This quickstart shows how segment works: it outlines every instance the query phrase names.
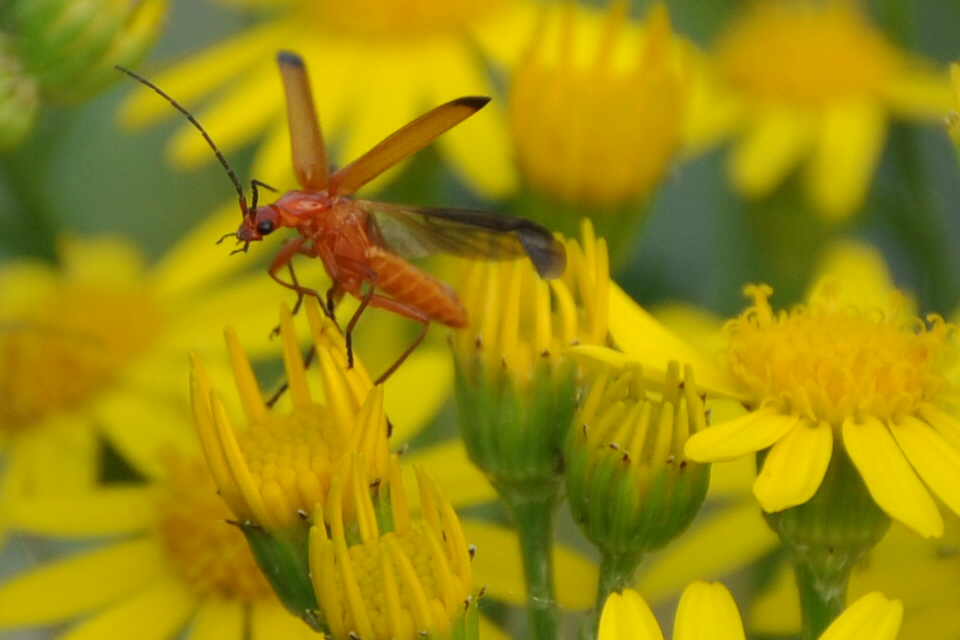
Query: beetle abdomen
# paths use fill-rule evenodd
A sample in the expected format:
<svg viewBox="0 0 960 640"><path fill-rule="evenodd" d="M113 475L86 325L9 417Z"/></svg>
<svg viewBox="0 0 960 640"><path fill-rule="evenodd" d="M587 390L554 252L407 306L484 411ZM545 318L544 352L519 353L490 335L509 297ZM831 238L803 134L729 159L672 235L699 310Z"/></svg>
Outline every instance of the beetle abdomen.
<svg viewBox="0 0 960 640"><path fill-rule="evenodd" d="M449 326L460 328L467 326L467 314L453 288L435 277L403 259L376 246L371 246L368 252L368 264L377 274L376 288L398 301L421 310L431 318Z"/></svg>

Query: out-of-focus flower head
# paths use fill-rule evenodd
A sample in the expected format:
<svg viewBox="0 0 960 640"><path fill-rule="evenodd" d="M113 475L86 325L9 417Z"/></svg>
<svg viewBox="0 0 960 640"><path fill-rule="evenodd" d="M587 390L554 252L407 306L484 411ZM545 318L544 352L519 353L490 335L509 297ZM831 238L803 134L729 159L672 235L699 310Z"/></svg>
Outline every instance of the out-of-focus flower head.
<svg viewBox="0 0 960 640"><path fill-rule="evenodd" d="M577 233L582 216L591 216L600 236L618 243L638 223L651 193L662 179L680 142L693 73L694 52L691 44L672 33L666 8L661 2L654 5L645 24L637 24L627 19L628 2L617 2L602 16L568 2L544 11L528 51L512 74L509 101L511 135L524 188L520 211L570 236Z"/></svg>
<svg viewBox="0 0 960 640"><path fill-rule="evenodd" d="M951 109L948 113L945 120L948 133L957 149L958 157L960 157L960 64L952 63L950 67L951 80L953 92L953 105Z"/></svg>
<svg viewBox="0 0 960 640"><path fill-rule="evenodd" d="M202 457L196 450L186 455L167 451L162 464L148 474L146 483L92 487L73 495L45 496L19 506L18 524L27 532L64 540L110 540L105 545L32 567L0 584L0 630L69 623L68 636L119 640L130 637L131 627L149 631L153 638L173 638L189 627L194 636L241 640L247 637L260 637L267 631L300 640L316 637L308 627L287 612L271 590L239 529L225 522L232 516L218 495Z"/></svg>
<svg viewBox="0 0 960 640"><path fill-rule="evenodd" d="M717 640L743 640L745 636L740 614L731 594L721 583L694 582L687 587L679 603L674 624L674 638L709 638ZM820 637L820 640L892 640L896 637L902 617L903 607L899 601L889 600L879 593L875 592L862 597L845 610ZM626 589L622 594L612 594L604 607L598 640L663 640L663 632L649 607L637 593Z"/></svg>
<svg viewBox="0 0 960 640"><path fill-rule="evenodd" d="M753 3L729 27L714 49L716 70L738 104L739 118L732 118L739 135L730 163L730 173L738 191L753 199L768 196L796 170L802 168L802 178L811 201L823 218L839 222L855 213L862 204L882 152L890 118L929 121L939 120L949 107L949 86L946 76L894 46L863 16L856 3L838 0L824 2L781 0ZM706 120L713 118L713 105L704 103L695 118Z"/></svg>
<svg viewBox="0 0 960 640"><path fill-rule="evenodd" d="M159 34L167 8L167 0L14 0L5 4L0 12L0 128L0 148L12 146L29 131L39 98L58 103L74 103L90 97L119 78L114 65L132 66L141 60Z"/></svg>
<svg viewBox="0 0 960 640"><path fill-rule="evenodd" d="M365 0L359 3L294 0L264 3L275 9L263 23L150 78L187 106L213 93L213 102L195 113L226 153L266 132L266 139L255 162L254 175L275 187L293 186L283 93L274 63L275 52L283 48L301 54L317 80L316 104L336 164L352 161L394 131L436 105L466 95L491 95L496 92L477 49L501 67L517 57L534 15L527 0L460 0L438 4L407 0ZM436 141L441 154L472 187L491 196L503 195L512 188L508 138L501 105L495 103L481 115L455 128ZM190 166L215 160L202 139L186 125L171 142L170 153L176 165ZM140 126L171 115L168 107L137 95L128 103L123 115L127 123Z"/></svg>
<svg viewBox="0 0 960 640"><path fill-rule="evenodd" d="M250 344L253 356L262 357L269 343L267 334L275 321L261 309L264 304L278 304L284 293L260 274L228 280L219 277L224 253L201 228L149 268L139 250L118 236L83 240L64 237L59 246L59 266L26 259L7 262L0 270L0 448L5 456L0 503L11 504L50 490L75 491L88 487L99 475L98 437L104 437L115 451L140 473L159 472L161 446L176 449L193 446L193 435L183 425L190 408L183 381L188 371L184 357L189 347L206 354L217 375L223 373L223 359L215 356L218 332L212 328L237 317L257 339ZM0 517L0 531L10 524Z"/></svg>

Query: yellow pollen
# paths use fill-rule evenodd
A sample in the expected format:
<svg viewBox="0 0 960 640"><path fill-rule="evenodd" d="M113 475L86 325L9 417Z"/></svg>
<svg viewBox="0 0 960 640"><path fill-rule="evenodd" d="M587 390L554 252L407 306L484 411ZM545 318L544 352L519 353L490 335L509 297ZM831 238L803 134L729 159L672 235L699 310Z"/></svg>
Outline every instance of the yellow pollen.
<svg viewBox="0 0 960 640"><path fill-rule="evenodd" d="M237 434L237 440L255 486L272 512L292 515L298 511L311 512L315 503L324 503L329 487L329 478L335 465L344 455L347 443L335 427L329 410L323 404L295 408L291 414L271 416L264 421L253 425ZM271 501L284 504L271 505Z"/></svg>
<svg viewBox="0 0 960 640"><path fill-rule="evenodd" d="M0 429L14 430L32 425L56 412L77 409L114 380L124 366L148 347L161 330L162 317L157 304L143 292L102 289L92 285L64 285L25 314L0 320Z"/></svg>
<svg viewBox="0 0 960 640"><path fill-rule="evenodd" d="M215 595L247 603L273 597L271 588L259 569L243 535L239 529L224 522L232 517L216 490L203 459L199 457L190 459L170 457L167 461L169 476L156 484L153 497L156 519L156 531L169 564L185 583L199 595Z"/></svg>
<svg viewBox="0 0 960 640"><path fill-rule="evenodd" d="M898 72L901 62L897 52L856 10L853 2L802 2L756 2L752 10L730 29L717 46L718 66L728 81L753 99L818 106L853 97L878 96Z"/></svg>
<svg viewBox="0 0 960 640"><path fill-rule="evenodd" d="M504 0L447 0L440 2L429 0L355 0L351 2L330 0L309 4L309 10L318 14L311 18L333 33L356 37L376 38L381 45L384 39L399 41L414 41L426 37L461 37L464 30L475 24L504 4Z"/></svg>
<svg viewBox="0 0 960 640"><path fill-rule="evenodd" d="M772 290L765 286L750 286L745 293L754 298L754 305L726 326L729 337L728 361L732 372L748 390L755 408L762 404L771 404L815 422L822 420L839 429L846 417L872 416L883 421L898 418L914 411L948 388L944 370L957 356L951 339L955 327L932 314L926 323L918 318L902 319L902 296L885 309L865 310L839 304L835 290L825 286L812 303L775 315L767 301Z"/></svg>

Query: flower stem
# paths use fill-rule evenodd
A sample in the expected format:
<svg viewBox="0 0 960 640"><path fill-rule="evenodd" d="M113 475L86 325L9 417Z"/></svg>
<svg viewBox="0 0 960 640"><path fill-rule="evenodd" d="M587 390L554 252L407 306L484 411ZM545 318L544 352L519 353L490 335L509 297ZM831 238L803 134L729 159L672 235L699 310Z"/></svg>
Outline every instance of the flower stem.
<svg viewBox="0 0 960 640"><path fill-rule="evenodd" d="M843 611L845 606L848 580L852 564L826 577L809 564L795 563L794 570L799 592L803 624L801 636L802 640L816 640Z"/></svg>
<svg viewBox="0 0 960 640"><path fill-rule="evenodd" d="M585 640L596 640L598 632L600 618L607 599L613 592L620 592L631 585L637 568L642 560L644 554L640 552L629 557L610 553L603 553L599 573L599 580L595 604L583 626L581 636Z"/></svg>
<svg viewBox="0 0 960 640"><path fill-rule="evenodd" d="M555 512L559 501L556 494L527 498L505 494L504 500L513 517L519 537L526 585L530 635L531 640L554 640L558 639L559 609L554 593L552 553L553 545Z"/></svg>

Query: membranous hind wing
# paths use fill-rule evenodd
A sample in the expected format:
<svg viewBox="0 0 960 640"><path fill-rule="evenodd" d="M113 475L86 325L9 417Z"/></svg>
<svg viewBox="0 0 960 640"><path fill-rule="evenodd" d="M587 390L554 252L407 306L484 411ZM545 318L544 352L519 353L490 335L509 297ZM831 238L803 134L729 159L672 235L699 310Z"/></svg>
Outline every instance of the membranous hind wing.
<svg viewBox="0 0 960 640"><path fill-rule="evenodd" d="M524 218L471 210L411 207L367 201L356 201L368 214L368 231L372 241L403 257L414 258L438 254L445 254L480 260L509 260L528 256L541 278L552 279L562 275L566 266L566 253L564 245L545 227Z"/></svg>

